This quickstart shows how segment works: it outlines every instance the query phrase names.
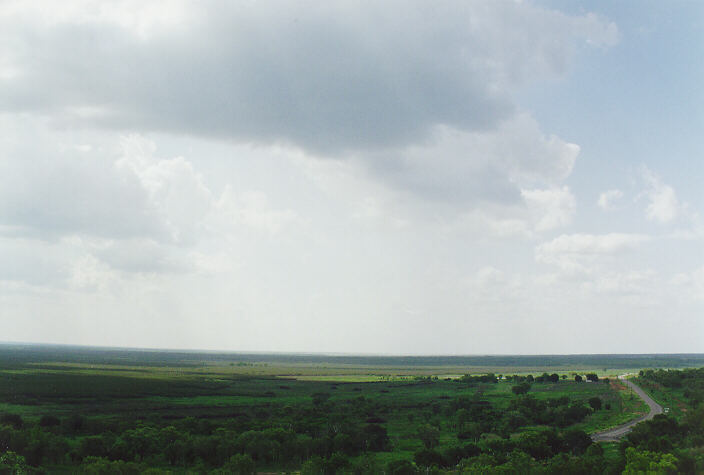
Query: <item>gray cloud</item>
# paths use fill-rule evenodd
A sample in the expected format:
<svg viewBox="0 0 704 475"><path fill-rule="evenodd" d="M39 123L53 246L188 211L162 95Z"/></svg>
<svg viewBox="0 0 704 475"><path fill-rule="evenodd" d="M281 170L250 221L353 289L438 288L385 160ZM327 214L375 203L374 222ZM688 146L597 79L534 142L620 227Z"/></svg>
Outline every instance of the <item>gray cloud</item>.
<svg viewBox="0 0 704 475"><path fill-rule="evenodd" d="M563 73L577 41L608 43L615 41L616 28L593 16L572 17L519 2L448 2L441 5L403 2L370 3L361 8L355 3L288 2L267 7L213 1L205 3L185 21L144 36L118 23L69 17L48 23L16 22L10 14L2 25L0 56L5 56L15 74L0 75L0 110L48 112L59 126L97 126L134 130L157 130L219 137L238 141L268 143L284 142L327 155L423 142L437 124L465 130L490 130L514 112L512 94L516 87L538 77Z"/></svg>
<svg viewBox="0 0 704 475"><path fill-rule="evenodd" d="M534 119L526 114L518 114L508 120L502 121L494 130L477 132L462 132L455 129L437 128L434 132L434 140L419 146L408 147L404 150L386 151L365 156L365 162L375 175L397 188L409 191L426 200L453 203L465 208L469 206L479 206L484 203L509 204L520 203L523 188L555 185L563 180L571 173L580 148L553 136L545 136Z"/></svg>
<svg viewBox="0 0 704 475"><path fill-rule="evenodd" d="M115 169L113 161L94 153L87 154L74 150L60 152L55 149L28 145L20 150L2 150L3 158L0 162L0 224L6 234L28 235L48 239L54 239L67 234L80 233L113 238L126 238L138 236L149 236L164 239L166 230L149 202L147 194L136 176L132 173Z"/></svg>

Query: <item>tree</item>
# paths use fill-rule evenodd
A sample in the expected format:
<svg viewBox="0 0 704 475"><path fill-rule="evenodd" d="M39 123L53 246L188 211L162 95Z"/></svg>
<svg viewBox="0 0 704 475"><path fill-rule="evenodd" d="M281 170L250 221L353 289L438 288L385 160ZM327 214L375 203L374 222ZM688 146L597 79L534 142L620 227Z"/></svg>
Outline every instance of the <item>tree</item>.
<svg viewBox="0 0 704 475"><path fill-rule="evenodd" d="M589 405L596 411L600 410L602 406L602 400L598 397L590 397L588 401Z"/></svg>
<svg viewBox="0 0 704 475"><path fill-rule="evenodd" d="M353 462L350 468L352 473L360 475L375 475L379 473L383 473L383 468L378 459L374 455L370 454L366 454L353 461Z"/></svg>
<svg viewBox="0 0 704 475"><path fill-rule="evenodd" d="M314 456L302 464L300 471L301 475L320 475L324 473L324 460L318 456Z"/></svg>
<svg viewBox="0 0 704 475"><path fill-rule="evenodd" d="M317 393L312 394L312 401L315 406L318 406L322 404L327 401L330 397L330 393L319 392Z"/></svg>
<svg viewBox="0 0 704 475"><path fill-rule="evenodd" d="M558 374L554 373L552 374L550 374L549 378L551 382L556 383L558 382L560 378Z"/></svg>
<svg viewBox="0 0 704 475"><path fill-rule="evenodd" d="M661 473L666 474L670 473L674 474L678 472L676 463L677 463L676 457L672 454L667 453L663 454L646 451L639 452L634 447L628 447L625 452L626 458L626 465L623 474Z"/></svg>
<svg viewBox="0 0 704 475"><path fill-rule="evenodd" d="M565 448L573 454L576 455L581 455L592 443L591 437L583 431L579 429L573 429L566 431L563 437L564 439Z"/></svg>
<svg viewBox="0 0 704 475"><path fill-rule="evenodd" d="M583 381L583 378L579 375L575 375L574 380L579 383Z"/></svg>
<svg viewBox="0 0 704 475"><path fill-rule="evenodd" d="M390 440L386 430L384 427L377 424L369 424L363 428L363 435L365 442L365 446L367 450L376 452L389 450Z"/></svg>
<svg viewBox="0 0 704 475"><path fill-rule="evenodd" d="M3 414L0 418L0 425L7 425L11 426L15 429L20 429L24 426L23 420L21 416L17 414L11 414Z"/></svg>
<svg viewBox="0 0 704 475"><path fill-rule="evenodd" d="M40 426L45 427L49 427L56 426L60 425L60 421L58 417L51 415L43 415L40 419L39 424Z"/></svg>
<svg viewBox="0 0 704 475"><path fill-rule="evenodd" d="M529 383L525 382L512 387L511 389L514 394L519 395L525 394L530 390L531 386Z"/></svg>
<svg viewBox="0 0 704 475"><path fill-rule="evenodd" d="M435 466L440 467L443 465L443 458L441 454L434 450L428 449L424 449L419 451L414 454L414 460L415 464L419 467L431 467Z"/></svg>
<svg viewBox="0 0 704 475"><path fill-rule="evenodd" d="M412 475L418 473L416 469L410 461L406 460L395 460L388 463L386 472L390 475Z"/></svg>
<svg viewBox="0 0 704 475"><path fill-rule="evenodd" d="M343 454L339 453L333 453L328 459L324 460L324 474L332 474L343 473L343 468L349 465L349 461Z"/></svg>
<svg viewBox="0 0 704 475"><path fill-rule="evenodd" d="M231 456L227 463L223 466L223 470L227 473L242 475L250 475L255 473L255 463L249 455L243 454L238 454Z"/></svg>
<svg viewBox="0 0 704 475"><path fill-rule="evenodd" d="M16 452L9 451L0 456L0 473L19 474L24 474L28 473L28 467L24 457L15 453Z"/></svg>
<svg viewBox="0 0 704 475"><path fill-rule="evenodd" d="M461 440L468 439L477 441L481 436L482 432L482 428L479 422L469 422L464 425L463 429L458 434L457 438Z"/></svg>
<svg viewBox="0 0 704 475"><path fill-rule="evenodd" d="M435 447L439 444L439 430L433 426L428 424L424 424L418 428L418 437L421 441L426 449L431 449Z"/></svg>
<svg viewBox="0 0 704 475"><path fill-rule="evenodd" d="M108 448L102 436L90 436L81 440L79 446L79 452L82 457L87 457L91 456L98 457L103 457L108 455Z"/></svg>
<svg viewBox="0 0 704 475"><path fill-rule="evenodd" d="M501 467L506 469L506 472L516 474L526 474L535 473L534 471L538 465L534 459L528 454L519 450L514 450L509 454L507 463L503 464Z"/></svg>

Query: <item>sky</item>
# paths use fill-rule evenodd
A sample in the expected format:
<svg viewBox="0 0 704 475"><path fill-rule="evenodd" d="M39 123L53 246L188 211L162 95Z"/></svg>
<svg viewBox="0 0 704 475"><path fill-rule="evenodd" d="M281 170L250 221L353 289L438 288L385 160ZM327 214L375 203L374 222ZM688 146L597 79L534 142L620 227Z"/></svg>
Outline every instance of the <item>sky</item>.
<svg viewBox="0 0 704 475"><path fill-rule="evenodd" d="M414 1L161 2L140 0L47 2L3 0L0 9L0 341L131 347L255 351L397 354L467 354L704 353L704 22L704 2Z"/></svg>

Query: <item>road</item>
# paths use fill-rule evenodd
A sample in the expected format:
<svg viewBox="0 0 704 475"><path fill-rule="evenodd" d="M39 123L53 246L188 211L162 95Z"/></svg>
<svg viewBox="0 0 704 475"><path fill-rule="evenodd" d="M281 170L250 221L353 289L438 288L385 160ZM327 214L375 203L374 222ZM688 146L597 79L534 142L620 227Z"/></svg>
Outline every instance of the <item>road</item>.
<svg viewBox="0 0 704 475"><path fill-rule="evenodd" d="M631 431L633 427L640 422L651 419L656 415L663 413L663 408L651 398L639 387L627 379L628 373L617 377L624 383L634 391L649 407L649 413L631 421L608 430L592 434L592 440L596 442L607 442L618 441L624 436Z"/></svg>

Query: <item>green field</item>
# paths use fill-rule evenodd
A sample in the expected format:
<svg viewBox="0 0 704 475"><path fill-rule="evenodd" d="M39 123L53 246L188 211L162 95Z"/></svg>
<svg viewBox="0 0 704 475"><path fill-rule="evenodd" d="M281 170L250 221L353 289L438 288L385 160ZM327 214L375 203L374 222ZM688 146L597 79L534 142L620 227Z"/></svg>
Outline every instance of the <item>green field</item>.
<svg viewBox="0 0 704 475"><path fill-rule="evenodd" d="M103 473L129 473L151 467L167 472L210 472L225 467L240 455L255 464L258 471L306 470L310 473L370 473L402 461L414 461L419 468L427 457L446 467L465 459L490 456L494 464L511 464L511 454L521 449L543 465L562 450L578 455L591 443L586 434L612 427L646 413L646 405L617 382L616 375L636 370L634 362L655 361L688 367L700 360L694 355L617 357L610 360L602 355L569 357L565 363L556 357L398 357L334 357L287 355L231 355L72 348L0 346L0 445L23 455L35 470L53 472L89 471L103 464ZM537 377L545 373L545 381L530 383L527 395L516 395L516 386L529 375ZM574 374L598 373L600 382L575 382ZM611 444L603 457L622 460ZM558 440L547 453L540 452L551 439ZM678 393L655 392L663 400ZM590 404L596 397L601 405L596 411ZM567 369L570 360L578 367ZM554 373L552 383L546 377Z"/></svg>

